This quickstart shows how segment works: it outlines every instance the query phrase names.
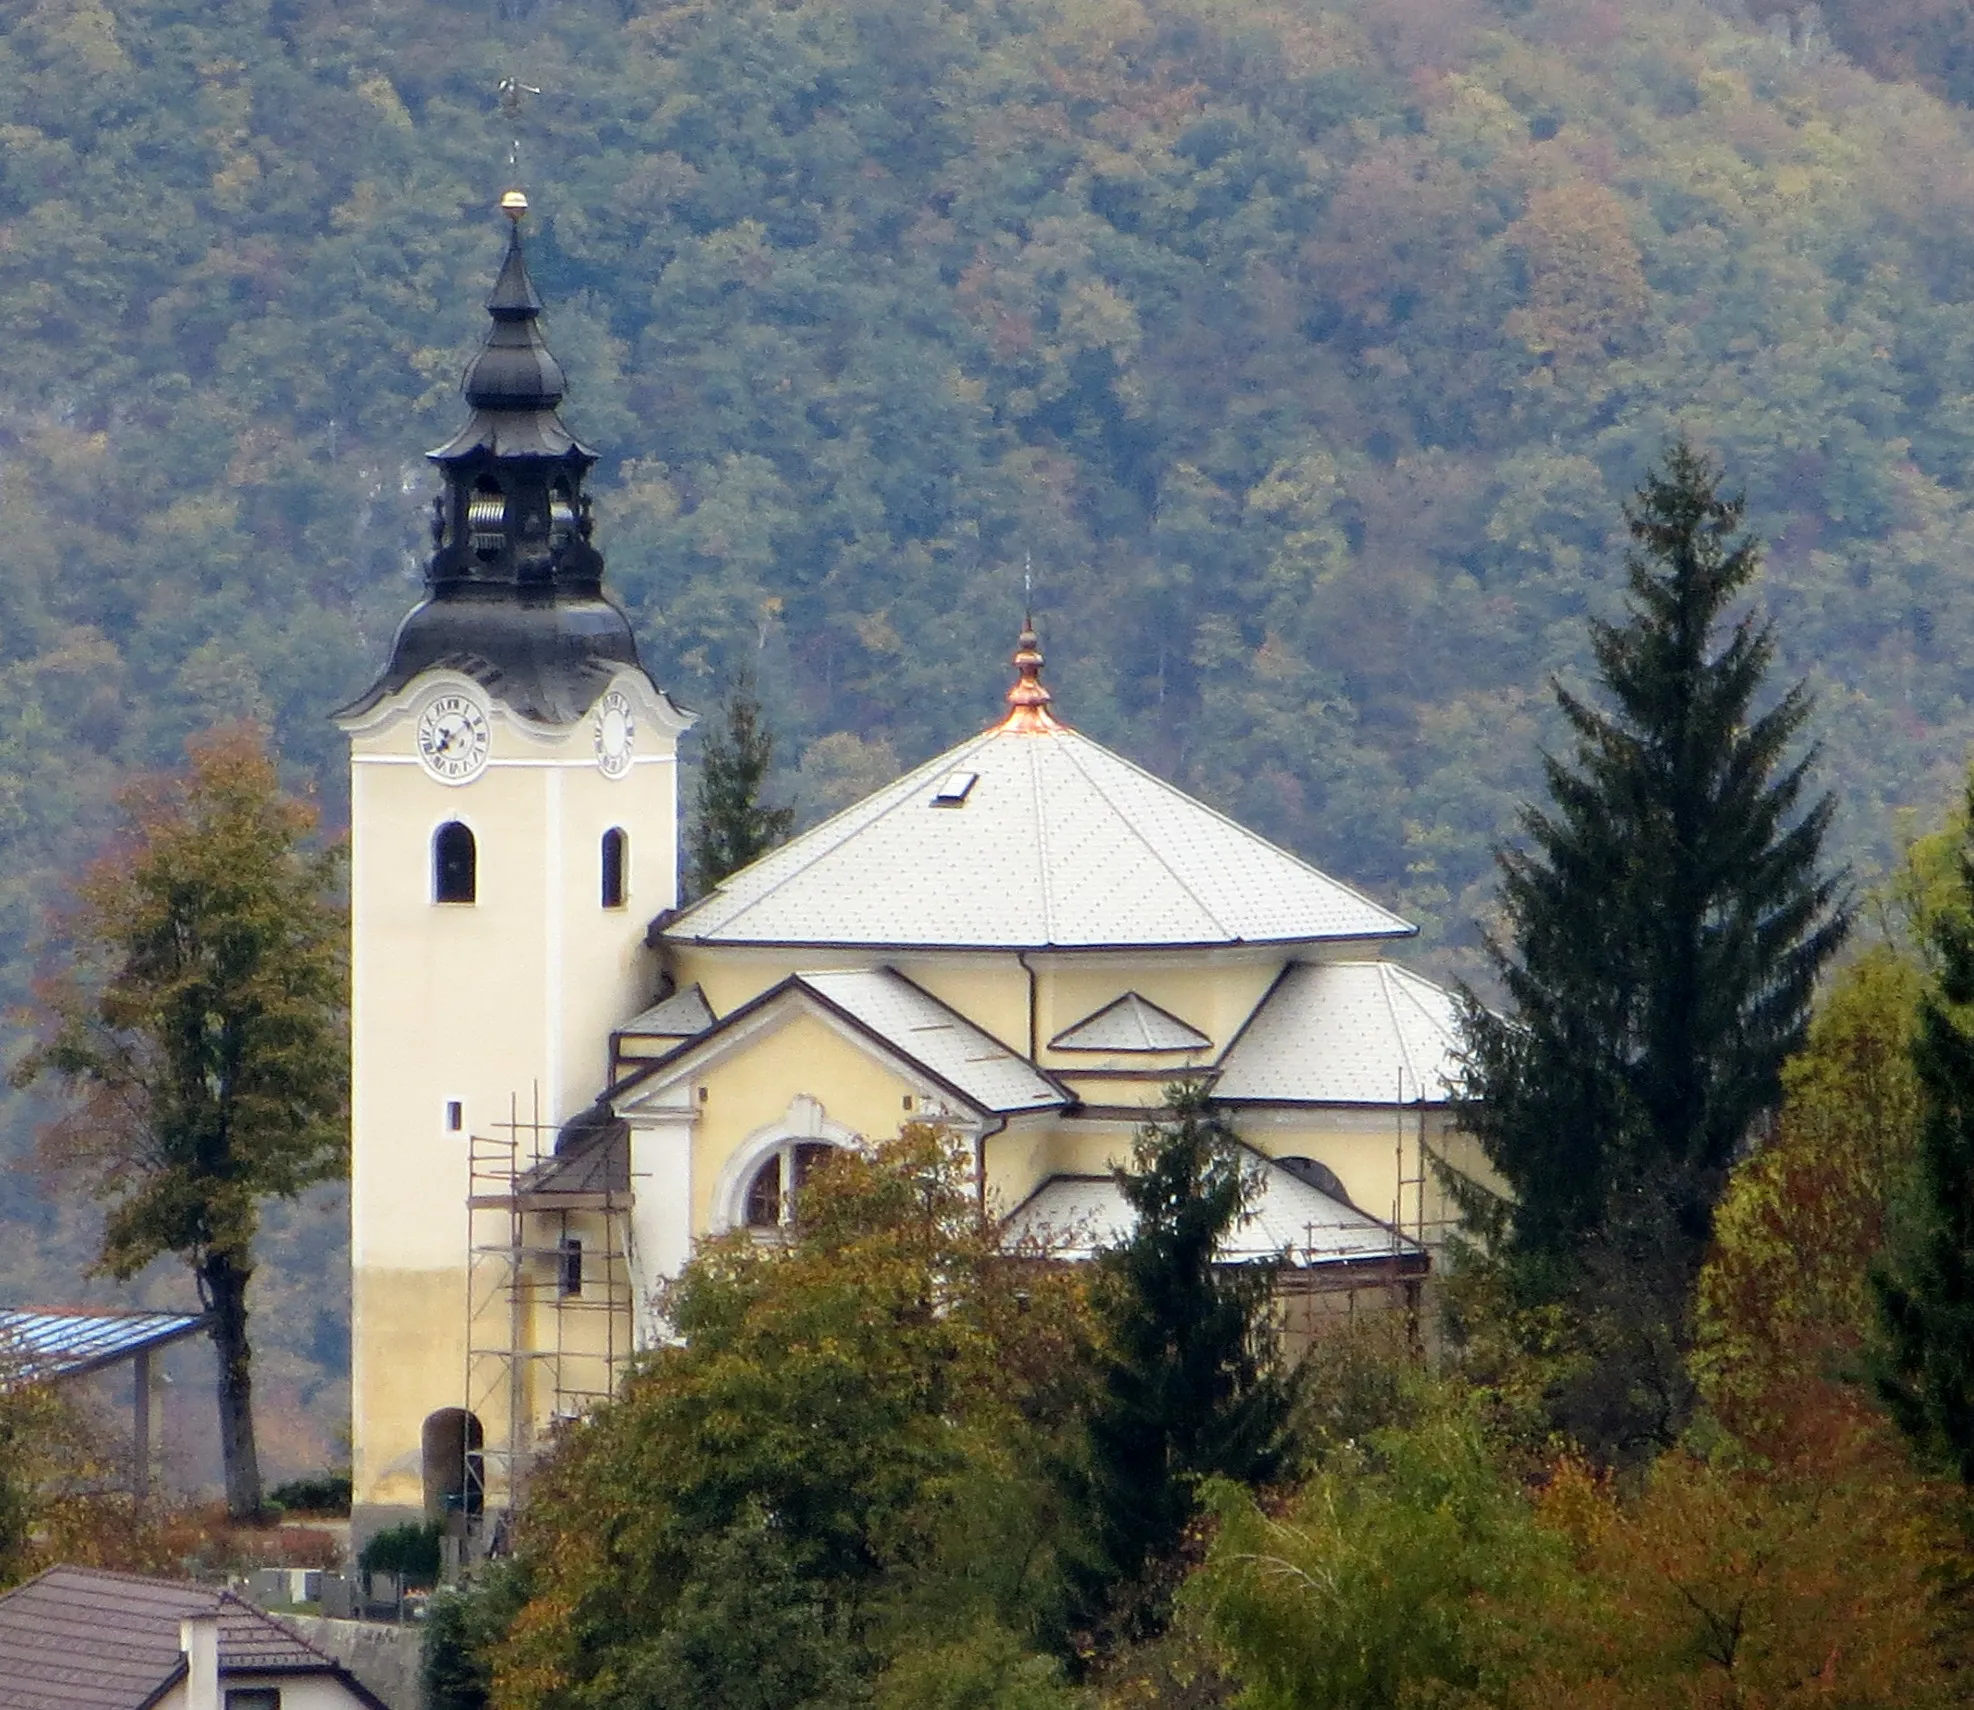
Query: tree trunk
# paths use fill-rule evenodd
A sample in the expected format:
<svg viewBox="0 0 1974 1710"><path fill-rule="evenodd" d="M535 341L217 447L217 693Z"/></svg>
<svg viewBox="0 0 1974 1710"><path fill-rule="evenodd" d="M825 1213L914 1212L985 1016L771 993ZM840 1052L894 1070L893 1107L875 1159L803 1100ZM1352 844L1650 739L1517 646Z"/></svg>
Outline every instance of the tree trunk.
<svg viewBox="0 0 1974 1710"><path fill-rule="evenodd" d="M210 1316L210 1332L218 1358L218 1406L228 1512L236 1522L258 1519L264 1504L252 1411L251 1353L247 1335L246 1289L253 1267L230 1254L210 1252L199 1267Z"/></svg>

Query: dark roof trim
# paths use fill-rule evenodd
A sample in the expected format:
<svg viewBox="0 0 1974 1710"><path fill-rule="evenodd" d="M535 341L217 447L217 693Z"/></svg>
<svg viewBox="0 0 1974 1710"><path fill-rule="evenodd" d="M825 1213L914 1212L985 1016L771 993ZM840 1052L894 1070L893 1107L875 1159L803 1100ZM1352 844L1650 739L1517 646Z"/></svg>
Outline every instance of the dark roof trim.
<svg viewBox="0 0 1974 1710"><path fill-rule="evenodd" d="M1079 1052L1093 1055L1125 1053L1173 1055L1194 1053L1210 1047L1213 1041L1202 1030L1132 988L1081 1019L1059 1030L1048 1043L1048 1049L1074 1053ZM1062 1043L1067 1039L1134 1000L1158 1016L1194 1036L1196 1044L1158 1046L1087 1046Z"/></svg>
<svg viewBox="0 0 1974 1710"><path fill-rule="evenodd" d="M185 1679L188 1671L188 1664L182 1651L178 1661L166 1678L146 1697L136 1706L136 1710L151 1710Z"/></svg>
<svg viewBox="0 0 1974 1710"><path fill-rule="evenodd" d="M1276 1107L1287 1109L1358 1111L1366 1110L1392 1112L1450 1110L1454 1102L1447 1099L1430 1100L1418 1099L1399 1104L1389 1100L1368 1100L1362 1101L1283 1098L1279 1097L1233 1096L1215 1100L1225 1106L1255 1109Z"/></svg>
<svg viewBox="0 0 1974 1710"><path fill-rule="evenodd" d="M643 1082L682 1063L692 1053L712 1046L729 1030L791 992L799 993L890 1055L906 1063L978 1117L1010 1116L1057 1108L1047 1103L1019 1106L1003 1111L983 1107L978 1100L814 988L796 972L732 1011L705 1031L664 1055L642 1066L636 1073L610 1087L603 1096L613 1102ZM1059 1093L1067 1106L1076 1103L1074 1096L1050 1074L896 970L886 967L884 971L905 982L927 999L1020 1060Z"/></svg>
<svg viewBox="0 0 1974 1710"><path fill-rule="evenodd" d="M1223 1069L1259 1016L1269 1005L1300 964L1293 960L1286 962L1229 1040L1217 1059L1216 1068Z"/></svg>
<svg viewBox="0 0 1974 1710"><path fill-rule="evenodd" d="M707 948L914 954L918 953L1083 954L1189 952L1250 948L1270 948L1392 940L1416 936L1420 929L1409 923L1390 931L1282 938L1246 938L1138 943L895 943L872 940L840 941L817 939L773 940L675 933L656 916L646 936L647 946L655 948L662 941Z"/></svg>

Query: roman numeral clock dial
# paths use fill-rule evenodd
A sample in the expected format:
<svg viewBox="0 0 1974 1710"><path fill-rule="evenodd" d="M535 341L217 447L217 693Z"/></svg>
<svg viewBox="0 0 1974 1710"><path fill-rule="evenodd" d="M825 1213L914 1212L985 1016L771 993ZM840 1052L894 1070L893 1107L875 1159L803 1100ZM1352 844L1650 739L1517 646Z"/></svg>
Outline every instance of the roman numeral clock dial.
<svg viewBox="0 0 1974 1710"><path fill-rule="evenodd" d="M619 778L627 774L632 761L635 744L635 721L633 708L628 698L620 691L610 690L598 702L593 725L593 739L596 762L606 777Z"/></svg>
<svg viewBox="0 0 1974 1710"><path fill-rule="evenodd" d="M418 756L428 772L442 783L458 784L470 781L484 768L490 751L490 731L486 713L472 699L460 694L445 694L429 703L419 718L417 733Z"/></svg>

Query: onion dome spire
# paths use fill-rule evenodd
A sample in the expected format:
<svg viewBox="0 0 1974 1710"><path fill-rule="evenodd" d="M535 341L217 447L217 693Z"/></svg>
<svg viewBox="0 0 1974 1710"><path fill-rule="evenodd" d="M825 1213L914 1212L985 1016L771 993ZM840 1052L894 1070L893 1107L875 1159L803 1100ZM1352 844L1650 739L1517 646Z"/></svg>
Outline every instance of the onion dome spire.
<svg viewBox="0 0 1974 1710"><path fill-rule="evenodd" d="M516 190L505 193L500 207L510 220L509 243L501 269L486 307L494 323L464 378L463 394L473 409L515 411L554 410L566 394L564 371L547 347L537 323L542 307L527 270L520 224L529 206L524 193Z"/></svg>
<svg viewBox="0 0 1974 1710"><path fill-rule="evenodd" d="M390 664L365 699L371 702L440 663L471 673L516 711L549 724L581 718L608 681L624 667L641 668L628 619L603 590L604 560L591 541L591 505L583 484L597 456L570 433L557 414L567 382L538 325L543 306L528 274L522 225L529 204L524 193L510 189L499 203L510 224L505 256L486 306L491 324L462 381L470 418L451 440L428 454L439 470L444 488L434 501L426 600L409 614L398 631Z"/></svg>
<svg viewBox="0 0 1974 1710"><path fill-rule="evenodd" d="M1039 679L1044 662L1031 614L1026 617L1012 661L1017 671L1017 679L1007 692L1006 699L1010 709L999 728L1005 732L1038 734L1066 728L1050 713L1051 693Z"/></svg>

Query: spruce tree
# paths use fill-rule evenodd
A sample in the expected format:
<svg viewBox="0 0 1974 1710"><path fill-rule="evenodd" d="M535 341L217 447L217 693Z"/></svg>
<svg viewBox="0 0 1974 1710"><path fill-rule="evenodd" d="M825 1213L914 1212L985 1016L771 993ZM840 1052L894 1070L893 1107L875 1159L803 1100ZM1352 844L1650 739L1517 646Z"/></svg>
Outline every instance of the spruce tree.
<svg viewBox="0 0 1974 1710"><path fill-rule="evenodd" d="M1930 1452L1954 1467L1963 1482L1974 1486L1974 1027L1969 1006L1974 1004L1974 786L1969 786L1969 820L1959 857L1960 883L1957 906L1938 909L1926 926L1936 968L1936 982L1922 1001L1912 1060L1921 1091L1922 1119L1917 1179L1895 1222L1889 1264L1873 1274L1885 1335L1876 1379L1880 1395L1901 1427Z"/></svg>
<svg viewBox="0 0 1974 1710"><path fill-rule="evenodd" d="M1720 496L1718 470L1683 441L1672 446L1627 507L1629 608L1623 621L1592 626L1599 701L1553 686L1573 740L1569 758L1543 757L1551 806L1523 808L1524 848L1499 854L1505 935L1487 948L1513 1011L1498 1017L1468 994L1465 1021L1468 1067L1461 1116L1511 1191L1496 1227L1527 1276L1568 1277L1592 1239L1603 1242L1615 1274L1657 1269L1661 1310L1684 1313L1663 1291L1690 1284L1731 1159L1778 1099L1780 1065L1802 1040L1816 976L1842 942L1849 921L1840 879L1821 870L1831 797L1803 804L1814 749L1789 758L1811 709L1800 682L1758 710L1775 651L1772 627L1750 612L1729 616L1759 568L1759 545L1742 531L1743 500Z"/></svg>
<svg viewBox="0 0 1974 1710"><path fill-rule="evenodd" d="M1172 1120L1141 1129L1129 1168L1117 1171L1119 1187L1138 1218L1132 1234L1102 1256L1098 1296L1107 1349L1086 1431L1086 1451L1072 1478L1088 1530L1084 1548L1072 1571L1080 1617L1092 1623L1122 1606L1125 1626L1141 1629L1161 1619L1163 1597L1141 1583L1148 1572L1173 1554L1196 1511L1198 1481L1215 1475L1253 1484L1271 1479L1282 1467L1290 1391L1269 1315L1276 1270L1272 1264L1216 1265L1215 1251L1248 1210L1253 1181L1237 1138L1195 1082L1169 1089Z"/></svg>
<svg viewBox="0 0 1974 1710"><path fill-rule="evenodd" d="M705 737L689 845L689 874L693 895L704 896L731 874L752 863L786 839L795 819L792 807L765 807L760 797L773 763L773 739L748 676L737 679L722 707L720 717Z"/></svg>

